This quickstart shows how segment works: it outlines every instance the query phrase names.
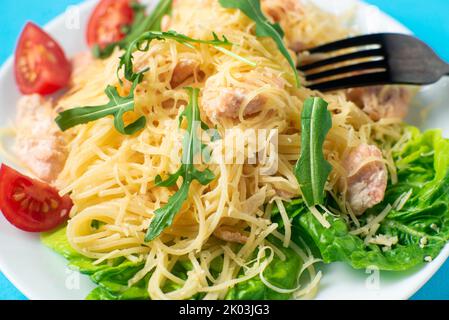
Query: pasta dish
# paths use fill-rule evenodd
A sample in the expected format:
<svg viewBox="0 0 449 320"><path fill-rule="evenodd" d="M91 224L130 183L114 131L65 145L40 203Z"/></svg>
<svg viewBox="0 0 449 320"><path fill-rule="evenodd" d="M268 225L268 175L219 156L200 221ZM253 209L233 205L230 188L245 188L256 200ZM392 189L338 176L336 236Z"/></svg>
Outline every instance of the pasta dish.
<svg viewBox="0 0 449 320"><path fill-rule="evenodd" d="M323 276L320 265L342 261L357 269L375 268L401 272L433 260L448 241L449 144L437 129L422 133L404 122L415 89L401 86L373 87L327 92L309 90L304 76L295 67L313 58L306 49L350 36L357 31L347 28L344 18L327 13L307 1L285 0L160 0L153 12L137 1L100 1L88 25L89 52L81 52L71 60L34 40L35 48L24 43L21 54L16 54L17 81L23 94L12 131L15 143L10 153L11 163L27 170L27 177L3 164L0 191L2 213L11 223L25 231L42 232L42 242L66 258L72 268L89 276L98 286L87 299L175 299L312 299L316 294ZM48 65L58 62L58 75L49 80L44 68L34 72L32 68L46 59L35 55L49 51Z"/></svg>

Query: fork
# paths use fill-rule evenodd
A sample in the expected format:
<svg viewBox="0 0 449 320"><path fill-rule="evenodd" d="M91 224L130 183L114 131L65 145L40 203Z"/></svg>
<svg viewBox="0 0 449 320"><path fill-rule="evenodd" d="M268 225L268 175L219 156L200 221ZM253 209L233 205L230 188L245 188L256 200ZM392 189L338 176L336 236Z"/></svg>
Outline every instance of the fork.
<svg viewBox="0 0 449 320"><path fill-rule="evenodd" d="M298 69L306 74L307 87L314 90L329 91L375 85L400 84L417 85L433 84L449 73L449 65L437 56L435 52L426 44L414 36L394 33L379 33L354 37L330 43L306 50L310 53L311 62L305 64L301 63ZM341 50L344 53L338 54Z"/></svg>

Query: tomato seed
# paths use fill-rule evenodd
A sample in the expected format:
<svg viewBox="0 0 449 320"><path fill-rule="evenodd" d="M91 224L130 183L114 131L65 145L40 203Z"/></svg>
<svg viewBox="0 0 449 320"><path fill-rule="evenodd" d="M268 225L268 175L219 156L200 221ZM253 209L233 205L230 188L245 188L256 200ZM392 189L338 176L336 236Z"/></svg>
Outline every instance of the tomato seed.
<svg viewBox="0 0 449 320"><path fill-rule="evenodd" d="M42 205L42 210L44 213L48 213L49 211L49 207L47 203L45 201Z"/></svg>
<svg viewBox="0 0 449 320"><path fill-rule="evenodd" d="M21 206L23 209L27 209L29 206L30 199L28 198L24 198L26 199L21 202Z"/></svg>
<svg viewBox="0 0 449 320"><path fill-rule="evenodd" d="M50 199L50 207L54 210L58 208L59 207L59 203L58 201L54 199Z"/></svg>
<svg viewBox="0 0 449 320"><path fill-rule="evenodd" d="M12 196L14 200L14 201L19 202L21 202L26 196L26 194L24 193L16 193Z"/></svg>

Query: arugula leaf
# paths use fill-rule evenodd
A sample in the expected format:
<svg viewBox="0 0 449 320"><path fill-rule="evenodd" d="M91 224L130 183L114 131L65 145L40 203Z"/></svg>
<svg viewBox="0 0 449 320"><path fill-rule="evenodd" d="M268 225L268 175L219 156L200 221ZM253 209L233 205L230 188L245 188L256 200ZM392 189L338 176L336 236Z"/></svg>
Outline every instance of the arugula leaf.
<svg viewBox="0 0 449 320"><path fill-rule="evenodd" d="M219 0L222 7L227 8L238 9L242 11L242 12L256 23L256 35L262 37L269 37L273 39L277 45L278 48L282 54L288 61L294 73L297 86L300 87L300 80L295 63L283 41L284 33L280 25L270 23L268 19L264 15L261 8L260 0Z"/></svg>
<svg viewBox="0 0 449 320"><path fill-rule="evenodd" d="M125 49L125 48L143 33L147 31L161 31L161 21L164 16L170 13L172 6L173 0L160 0L156 7L149 16L146 16L146 6L143 5L136 2L132 4L134 12L134 20L127 33L127 34L123 40L110 44L103 48L101 48L97 45L93 47L93 55L98 58L103 59L107 58L114 52L115 48Z"/></svg>
<svg viewBox="0 0 449 320"><path fill-rule="evenodd" d="M219 39L217 35L213 32L213 40L202 40L194 39L173 31L164 32L154 31L150 31L142 34L133 41L127 48L126 52L120 57L120 61L117 73L123 68L125 77L128 81L134 82L138 78L142 76L149 69L145 69L135 74L133 66L133 53L136 51L144 52L149 50L151 42L154 40L163 40L170 39L191 47L190 43L198 43L207 44L215 46L227 46L232 44L224 35L222 40Z"/></svg>
<svg viewBox="0 0 449 320"><path fill-rule="evenodd" d="M323 152L323 145L327 134L332 126L332 120L330 112L327 109L327 102L320 98L310 98L305 101L302 114L302 134L301 156L295 167L295 174L299 183L304 198L308 206L312 207L323 203L325 194L324 193L325 184L332 169L331 165L325 160Z"/></svg>
<svg viewBox="0 0 449 320"><path fill-rule="evenodd" d="M134 91L138 84L141 83L144 73L149 70L147 69L135 73L133 67L133 54L135 50L144 51L149 50L150 43L154 40L161 40L172 39L186 45L190 46L190 43L202 43L217 46L222 46L231 44L224 36L222 41L213 33L214 40L201 40L193 39L173 31L165 32L154 32L150 31L140 35L136 40L131 43L126 51L120 58L120 62L117 71L117 76L122 67L124 70L125 78L133 83L130 93L127 97L121 97L115 87L109 85L106 89L105 92L109 99L108 104L97 106L79 107L61 112L55 121L63 132L75 126L97 120L110 115L113 115L115 119L114 123L116 130L125 135L132 135L145 127L147 119L143 116L131 124L125 127L123 120L123 116L126 112L134 110ZM124 83L118 75L120 84Z"/></svg>
<svg viewBox="0 0 449 320"><path fill-rule="evenodd" d="M375 266L381 270L398 271L408 270L429 260L436 258L449 240L449 141L443 138L440 131L434 130L422 134L415 128L406 129L411 136L405 147L394 154L395 163L398 169L399 182L395 185L389 184L384 202L371 209L361 218L361 223L366 223L369 217L378 214L389 204L393 204L399 197L411 190L412 194L403 207L393 209L381 223L376 235L385 235L391 237L397 237L398 243L388 250L383 250L380 246L373 244L366 244L364 240L358 236L351 233L347 223L342 217L328 217L331 227L327 229L322 226L306 208L302 209L300 214L295 217L293 222L294 228L302 235L307 235L314 247L318 248L320 254L325 264L340 261L346 262L356 269L363 269ZM299 209L301 203L295 202L290 205L286 203L286 209L289 214L295 214Z"/></svg>
<svg viewBox="0 0 449 320"><path fill-rule="evenodd" d="M118 92L116 87L112 86L108 86L105 91L105 92L110 101L107 104L99 106L80 107L71 109L61 112L55 120L62 132L78 125L88 123L110 115L114 116L114 124L117 131L125 135L132 135L146 126L146 120L145 116L140 117L139 119L125 127L123 117L126 112L134 111L134 90L142 78L137 77L134 82L129 94L127 97L121 97Z"/></svg>
<svg viewBox="0 0 449 320"><path fill-rule="evenodd" d="M174 217L179 213L183 204L186 200L189 194L190 187L194 180L205 186L215 179L215 175L208 169L202 172L196 169L194 165L194 158L196 154L201 151L201 142L197 136L197 131L202 125L198 103L199 89L188 88L190 95L190 102L181 116L180 121L185 118L188 124L187 132L184 138L183 145L182 165L180 169L174 174L170 176L167 180L163 181L161 177L156 177L156 185L163 187L170 187L175 185L179 178L183 179L182 185L176 193L171 197L165 206L155 211L155 216L151 222L145 240L147 242L151 241L158 237L166 228L172 225Z"/></svg>

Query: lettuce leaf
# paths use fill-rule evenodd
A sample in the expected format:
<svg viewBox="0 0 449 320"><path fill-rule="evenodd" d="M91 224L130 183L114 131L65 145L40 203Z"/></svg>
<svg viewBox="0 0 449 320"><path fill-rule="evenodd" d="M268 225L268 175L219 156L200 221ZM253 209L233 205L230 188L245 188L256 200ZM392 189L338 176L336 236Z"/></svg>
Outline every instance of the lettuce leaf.
<svg viewBox="0 0 449 320"><path fill-rule="evenodd" d="M42 242L48 247L67 259L70 267L78 271L83 274L88 275L94 283L98 284L99 287L95 289L88 295L86 299L91 300L130 300L149 299L146 285L149 279L144 279L130 288L127 283L137 272L143 268L144 262L135 263L122 259L116 259L112 265L105 263L97 265L93 264L94 260L86 257L78 253L71 247L66 235L66 226L50 233L45 233L41 235Z"/></svg>
<svg viewBox="0 0 449 320"><path fill-rule="evenodd" d="M377 233L397 237L399 242L388 251L375 244L366 245L364 239L350 233L350 229L345 219L338 217L326 217L332 228L325 229L309 211L303 199L296 199L285 205L293 224L293 240L301 239L308 244L317 257L321 257L325 263L345 262L357 269L361 269L377 267L381 270L402 271L410 269L436 257L449 240L449 141L443 138L440 131L435 130L421 133L415 128L408 128L407 132L410 136L409 143L393 154L398 171L398 183L394 185L390 183L383 203L368 211L363 218L377 214L389 204L393 204L399 197L411 190L412 194L401 210L392 210L382 223ZM111 264L94 265L92 260L77 253L70 245L66 236L66 228L62 228L54 232L42 234L43 243L66 258L70 266L89 276L99 286L88 295L88 300L127 300L150 299L147 288L150 275L131 287L127 283L143 266L143 262L133 263L119 258ZM270 238L270 242L277 246L287 257L284 261L277 255L264 272L264 276L270 283L279 288L292 289L297 286L298 277L303 263L294 251L288 248L284 248L278 240ZM226 296L227 300L283 300L291 298L291 294L284 294L274 291L266 286L258 276L232 287ZM179 277L184 280L191 267L188 261L180 261L172 271ZM179 285L168 281L162 291L169 292L180 289ZM283 227L278 210L274 209L272 219ZM221 261L217 259L214 272L218 275L221 269ZM197 295L191 299L201 299L204 295Z"/></svg>
<svg viewBox="0 0 449 320"><path fill-rule="evenodd" d="M283 247L281 243L276 239L270 237L270 242L278 247L285 255L287 259L283 260L275 254L273 261L268 266L264 272L265 279L271 284L279 288L286 289L295 289L298 285L298 281L299 273L302 267L303 263L299 256L291 249ZM292 294L279 293L267 287L258 276L238 284L230 289L226 297L226 300L286 300L291 298Z"/></svg>
<svg viewBox="0 0 449 320"><path fill-rule="evenodd" d="M148 284L151 273L134 285L129 288L128 281L138 272L143 268L144 262L133 263L124 259L116 259L112 265L105 263L98 265L93 264L94 260L86 257L80 254L73 249L68 241L66 234L66 226L53 232L41 234L41 241L48 247L68 260L69 267L82 273L89 276L93 282L99 285L85 298L88 300L147 300L151 299L148 293ZM177 277L187 280L187 273L193 268L189 260L184 261L179 261L174 267L172 271ZM171 292L179 289L182 287L168 279L163 289L164 292ZM191 298L195 300L203 298L204 294L199 294ZM221 266L216 267L221 269Z"/></svg>
<svg viewBox="0 0 449 320"><path fill-rule="evenodd" d="M306 236L315 248L317 248L324 262L329 263L340 261L348 262L354 269L362 269L370 267L376 267L382 270L400 271L407 270L428 260L436 258L449 239L449 141L443 138L440 131L434 130L421 134L417 128L408 128L407 131L411 138L405 146L394 154L395 163L398 169L399 182L393 186L390 182L384 202L369 211L364 216L377 215L387 204L392 204L402 195L412 190L412 195L401 210L392 210L381 224L378 234L398 237L398 243L390 250L384 250L378 245L368 245L358 236L352 235L345 220L339 217L327 217L332 228L326 229L308 212L301 208L301 202L287 205L287 210L291 216L297 215L294 221L296 231ZM298 215L298 211L307 213Z"/></svg>

